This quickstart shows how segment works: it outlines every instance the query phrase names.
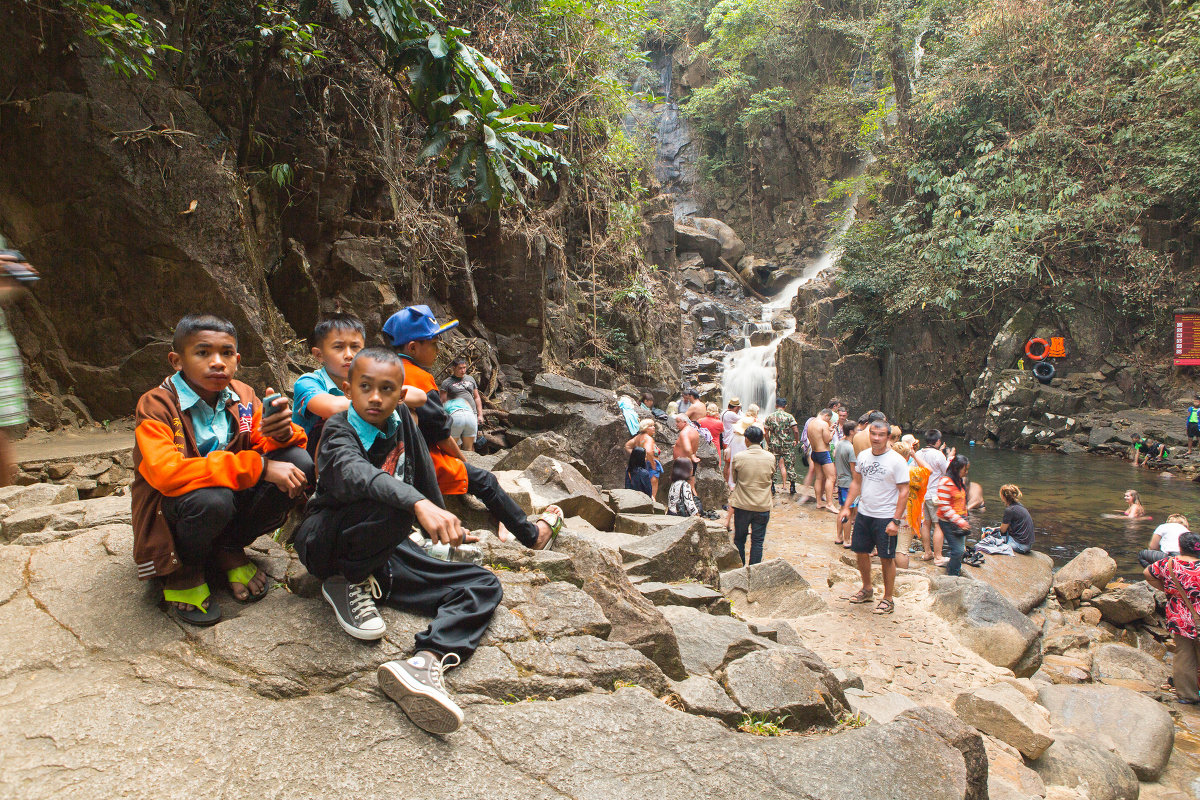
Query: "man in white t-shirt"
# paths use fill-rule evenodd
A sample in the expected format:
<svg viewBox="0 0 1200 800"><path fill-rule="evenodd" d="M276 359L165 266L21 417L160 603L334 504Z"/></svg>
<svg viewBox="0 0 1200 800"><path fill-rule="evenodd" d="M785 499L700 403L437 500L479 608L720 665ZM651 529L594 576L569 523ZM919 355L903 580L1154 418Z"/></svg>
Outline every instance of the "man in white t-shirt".
<svg viewBox="0 0 1200 800"><path fill-rule="evenodd" d="M941 557L942 553L943 535L940 528L936 523L936 487L947 471L949 460L955 455L952 449L948 457L942 450L944 444L942 433L936 429L930 429L925 432L924 447L915 453L915 460L930 471L926 484L926 491L922 501L923 511L919 535L924 551L923 560L928 561Z"/></svg>
<svg viewBox="0 0 1200 800"><path fill-rule="evenodd" d="M874 420L868 427L870 447L859 452L854 465L852 481L846 500L839 513L839 522L844 525L849 519L851 505L858 499L858 512L852 529L851 548L856 554L857 564L862 580L862 588L848 599L851 603L860 604L871 602L873 598L871 575L871 554L874 550L880 557L884 586L884 596L872 611L878 614L890 614L895 610L892 598L896 572L895 559L898 529L906 507L909 489L909 469L905 459L889 447L889 426L886 420Z"/></svg>
<svg viewBox="0 0 1200 800"><path fill-rule="evenodd" d="M1140 552L1138 558L1142 566L1146 567L1155 562L1180 553L1179 539L1182 534L1190 531L1188 519L1182 515L1176 514L1169 516L1166 522L1158 526L1153 533L1148 548Z"/></svg>
<svg viewBox="0 0 1200 800"><path fill-rule="evenodd" d="M726 481L730 481L730 467L729 446L733 436L733 429L741 417L740 397L733 397L728 400L727 409L719 416L723 427L723 432L720 447L724 450L725 470Z"/></svg>

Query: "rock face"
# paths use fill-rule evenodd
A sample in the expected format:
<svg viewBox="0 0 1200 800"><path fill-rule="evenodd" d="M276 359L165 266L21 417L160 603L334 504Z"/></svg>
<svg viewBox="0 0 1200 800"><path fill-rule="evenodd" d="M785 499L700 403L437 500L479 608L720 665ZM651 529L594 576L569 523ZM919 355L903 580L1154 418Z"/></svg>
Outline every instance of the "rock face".
<svg viewBox="0 0 1200 800"><path fill-rule="evenodd" d="M1050 711L1052 728L1071 733L1099 748L1112 751L1133 770L1139 780L1154 781L1165 768L1174 743L1174 726L1170 715L1163 706L1147 697L1131 690L1113 686L1049 686L1039 690L1039 702Z"/></svg>
<svg viewBox="0 0 1200 800"><path fill-rule="evenodd" d="M675 525L660 532L642 538L635 543L620 548L626 561L625 568L630 575L643 575L658 581L668 582L694 578L702 581L715 583L721 569L738 562L737 552L722 533L711 531L702 518L682 519Z"/></svg>
<svg viewBox="0 0 1200 800"><path fill-rule="evenodd" d="M946 577L934 579L932 610L948 621L960 641L993 664L1010 669L1020 677L1027 677L1037 671L1042 659L1040 630L991 586L964 578Z"/></svg>
<svg viewBox="0 0 1200 800"><path fill-rule="evenodd" d="M1143 581L1132 585L1121 585L1107 591L1091 599L1089 603L1100 611L1103 619L1115 625L1126 625L1141 619L1153 618L1156 608L1154 593L1150 586Z"/></svg>
<svg viewBox="0 0 1200 800"><path fill-rule="evenodd" d="M958 695L954 703L955 714L965 722L1019 750L1026 757L1032 759L1039 757L1054 741L1051 735L1049 714L1042 708L1029 700L1014 687L1003 683Z"/></svg>
<svg viewBox="0 0 1200 800"><path fill-rule="evenodd" d="M1083 737L1056 731L1054 743L1041 756L1029 764L1048 786L1081 787L1087 800L1137 800L1139 793L1138 778L1125 762L1115 755L1091 744Z"/></svg>
<svg viewBox="0 0 1200 800"><path fill-rule="evenodd" d="M1116 563L1102 548L1087 548L1064 566L1054 575L1053 588L1060 601L1067 603L1079 600L1087 588L1093 587L1102 591L1116 576L1118 568Z"/></svg>
<svg viewBox="0 0 1200 800"><path fill-rule="evenodd" d="M827 604L798 571L786 560L778 558L721 573L720 586L722 591L744 615L755 617L771 617L786 619L810 615L828 610Z"/></svg>
<svg viewBox="0 0 1200 800"><path fill-rule="evenodd" d="M837 679L814 653L802 647L775 647L742 656L726 666L720 679L732 699L748 713L767 716L792 729L803 730L814 725L832 726L847 707L847 701Z"/></svg>
<svg viewBox="0 0 1200 800"><path fill-rule="evenodd" d="M907 710L898 715L897 720L909 723L921 730L939 738L962 753L967 779L966 800L988 800L989 763L984 740L978 731L962 722L944 709L923 706Z"/></svg>
<svg viewBox="0 0 1200 800"><path fill-rule="evenodd" d="M524 471L524 475L529 482L535 510L550 504L557 504L567 516L579 516L601 530L611 530L614 514L593 484L572 466L543 455L534 459Z"/></svg>
<svg viewBox="0 0 1200 800"><path fill-rule="evenodd" d="M1141 681L1151 688L1156 688L1164 684L1171 675L1171 669L1161 661L1145 652L1122 644L1111 643L1101 645L1092 652L1092 678L1098 682L1106 679L1126 681Z"/></svg>
<svg viewBox="0 0 1200 800"><path fill-rule="evenodd" d="M702 676L714 674L730 662L751 652L772 646L771 642L752 633L746 623L730 617L715 616L693 608L678 606L665 606L660 609L674 631L683 662L689 673Z"/></svg>

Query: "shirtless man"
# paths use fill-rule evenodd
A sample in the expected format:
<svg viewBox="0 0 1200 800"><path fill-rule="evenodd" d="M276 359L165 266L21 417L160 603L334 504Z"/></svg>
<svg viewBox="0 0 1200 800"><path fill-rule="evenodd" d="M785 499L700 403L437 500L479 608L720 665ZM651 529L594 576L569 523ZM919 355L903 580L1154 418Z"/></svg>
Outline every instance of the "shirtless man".
<svg viewBox="0 0 1200 800"><path fill-rule="evenodd" d="M861 416L858 420L858 429L852 440L856 455L862 451L870 447L869 433L868 430L870 423L878 420L886 422L886 417L881 411L871 411Z"/></svg>
<svg viewBox="0 0 1200 800"><path fill-rule="evenodd" d="M681 405L680 409L681 413L685 413L687 418L697 423L707 416L707 412L706 405L700 401L698 396L695 390L691 388L684 388L682 395L683 401L687 404L686 409Z"/></svg>
<svg viewBox="0 0 1200 800"><path fill-rule="evenodd" d="M699 461L698 450L700 441L697 429L689 423L687 418L682 414L677 414L675 420L678 436L673 448L673 455L675 460L688 460L691 464L691 474L689 478L689 483L695 491L695 475Z"/></svg>
<svg viewBox="0 0 1200 800"><path fill-rule="evenodd" d="M840 507L837 503L836 480L836 471L830 451L830 444L832 437L832 426L833 412L827 408L819 412L817 416L807 423L807 435L811 450L810 458L814 467L814 497L818 508L824 508L829 511L840 512Z"/></svg>

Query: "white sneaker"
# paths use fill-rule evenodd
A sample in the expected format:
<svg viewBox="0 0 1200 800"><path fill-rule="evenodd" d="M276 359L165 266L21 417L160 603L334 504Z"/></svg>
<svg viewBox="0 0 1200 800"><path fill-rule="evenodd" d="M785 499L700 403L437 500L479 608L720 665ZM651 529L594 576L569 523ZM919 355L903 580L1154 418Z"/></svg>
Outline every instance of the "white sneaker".
<svg viewBox="0 0 1200 800"><path fill-rule="evenodd" d="M458 665L461 659L453 652L441 658L429 651L420 651L406 661L390 661L383 664L377 669L377 680L382 691L400 706L413 723L427 732L438 734L448 734L457 730L464 721L463 712L449 696L442 681L444 670Z"/></svg>
<svg viewBox="0 0 1200 800"><path fill-rule="evenodd" d="M351 636L361 640L378 640L386 634L386 626L376 607L374 600L381 597L381 589L373 574L361 583L351 584L342 576L338 575L324 580L322 587L322 594L333 609L340 625Z"/></svg>

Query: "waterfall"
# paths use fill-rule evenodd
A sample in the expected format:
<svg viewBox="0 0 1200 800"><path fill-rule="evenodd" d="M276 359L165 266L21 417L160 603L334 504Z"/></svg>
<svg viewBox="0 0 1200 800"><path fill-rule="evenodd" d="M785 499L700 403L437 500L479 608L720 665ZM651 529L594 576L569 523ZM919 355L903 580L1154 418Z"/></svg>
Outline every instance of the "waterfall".
<svg viewBox="0 0 1200 800"><path fill-rule="evenodd" d="M842 239L855 220L859 194L856 190L848 198L839 224L827 242L821 255L794 280L790 282L774 297L763 305L761 319L747 334L759 331L773 331L773 336L767 344L751 346L749 337L745 339L742 349L727 354L724 359L721 377L723 409L731 397L739 397L743 409L753 403L759 405L768 414L775 406L777 373L775 359L780 342L797 330L797 320L789 309L800 288L834 266L843 253ZM862 174L876 158L869 153L851 171L848 177L856 177Z"/></svg>

